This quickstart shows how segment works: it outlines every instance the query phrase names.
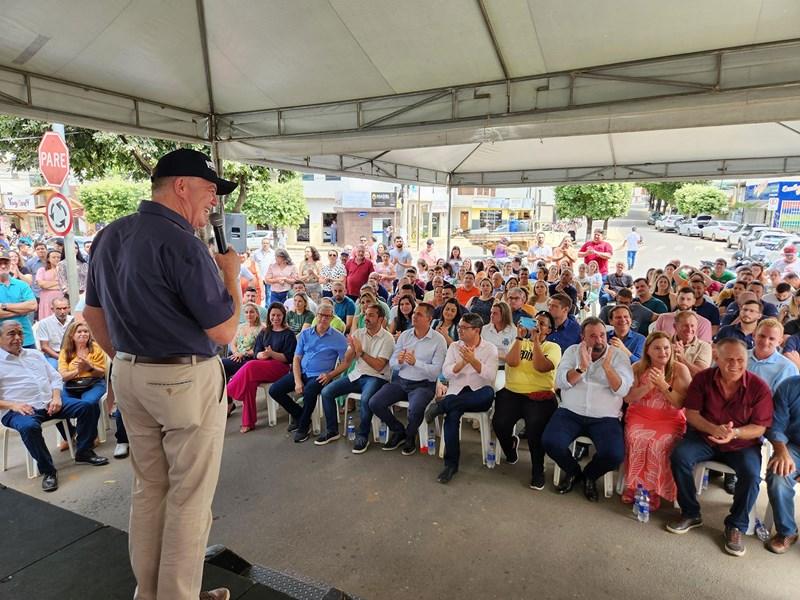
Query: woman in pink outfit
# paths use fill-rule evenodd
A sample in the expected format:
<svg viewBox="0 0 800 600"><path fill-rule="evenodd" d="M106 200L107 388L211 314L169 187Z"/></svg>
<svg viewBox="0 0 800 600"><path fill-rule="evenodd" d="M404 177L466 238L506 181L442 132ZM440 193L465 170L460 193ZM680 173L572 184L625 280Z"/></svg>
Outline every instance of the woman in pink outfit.
<svg viewBox="0 0 800 600"><path fill-rule="evenodd" d="M625 471L626 490L623 495L623 502L632 503L638 484L649 492L652 509L658 509L660 496L672 503L676 497L676 485L672 475L669 457L673 448L685 433L686 421L682 406L691 378L688 368L674 359L670 337L663 332L653 332L647 338L642 359L633 366L635 383L624 399L628 406L625 421L625 444L626 448Z"/></svg>
<svg viewBox="0 0 800 600"><path fill-rule="evenodd" d="M227 387L228 396L243 403L241 434L254 430L257 420L256 396L259 385L263 383L271 383L276 381L288 372L291 366L296 346L296 338L286 323L286 309L281 303L275 302L270 305L268 312L268 322L256 339L254 348L255 358L245 363L230 380Z"/></svg>
<svg viewBox="0 0 800 600"><path fill-rule="evenodd" d="M40 267L35 275L36 281L41 289L38 310L38 318L40 321L52 314L51 303L53 299L64 297L58 282L57 267L61 260L61 252L54 250L47 251L44 267Z"/></svg>

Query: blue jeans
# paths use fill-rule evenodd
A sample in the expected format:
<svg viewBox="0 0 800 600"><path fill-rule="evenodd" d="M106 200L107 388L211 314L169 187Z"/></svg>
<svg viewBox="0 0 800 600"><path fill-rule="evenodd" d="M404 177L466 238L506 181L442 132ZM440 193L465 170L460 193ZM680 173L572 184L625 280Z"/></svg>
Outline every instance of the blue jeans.
<svg viewBox="0 0 800 600"><path fill-rule="evenodd" d="M673 476L677 485L678 499L683 518L700 518L700 509L694 477L694 468L698 463L711 460L723 463L735 470L737 478L732 509L725 520L725 525L746 533L749 525L749 515L759 495L761 459L760 446L753 446L730 452L723 452L715 445L707 441L703 435L694 430L689 430L684 438L673 449L670 459Z"/></svg>
<svg viewBox="0 0 800 600"><path fill-rule="evenodd" d="M323 388L321 395L327 430L330 434L338 432L337 412L338 408L336 401L337 396L345 396L351 393L361 393L360 410L360 423L358 431L359 435L363 431L369 432L369 427L372 417L372 413L369 407L369 399L388 381L378 377L363 375L354 381L350 380L346 374Z"/></svg>
<svg viewBox="0 0 800 600"><path fill-rule="evenodd" d="M423 420L425 409L435 395L435 382L425 380L413 381L394 375L392 382L383 386L370 400L370 410L382 420L392 432L400 433L404 431L409 438L414 438ZM391 412L390 407L400 401L408 401L408 425L404 426ZM369 429L369 424L362 424L358 434L368 435Z"/></svg>
<svg viewBox="0 0 800 600"><path fill-rule="evenodd" d="M633 269L637 252L636 250L628 250L627 253L627 266L628 270L629 270Z"/></svg>
<svg viewBox="0 0 800 600"><path fill-rule="evenodd" d="M84 392L81 396L72 395L64 388L62 388L61 396L62 400L69 399L76 402L82 402L99 406L99 400L106 392L107 386L105 378ZM70 435L75 435L75 428L69 419L67 423ZM58 424L57 427L63 438L67 439L66 434L61 424Z"/></svg>
<svg viewBox="0 0 800 600"><path fill-rule="evenodd" d="M269 396L285 409L298 424L300 432L308 432L312 415L317 403L317 398L324 386L316 380L318 376L310 377L302 374L303 388L303 407L293 400L287 395L295 390L295 384L292 370L271 385L269 389Z"/></svg>
<svg viewBox="0 0 800 600"><path fill-rule="evenodd" d="M271 286L270 284L264 283L264 296L265 306L268 307L271 302Z"/></svg>
<svg viewBox="0 0 800 600"><path fill-rule="evenodd" d="M796 466L795 471L784 477L777 475L770 470L767 475L767 490L775 521L776 529L779 534L786 536L795 535L798 531L795 519L795 510L794 501L795 493L794 488L797 482L795 478L800 474L800 446L790 443L786 446Z"/></svg>
<svg viewBox="0 0 800 600"><path fill-rule="evenodd" d="M127 444L129 442L126 430L124 424L122 416L118 408L117 408L113 414L115 420L116 428L115 436L117 443L123 443Z"/></svg>
<svg viewBox="0 0 800 600"><path fill-rule="evenodd" d="M577 437L584 436L590 437L597 452L583 471L585 478L595 481L610 471L617 469L624 459L624 441L622 425L618 418L610 417L595 418L579 415L565 408L558 408L551 417L542 435L542 444L546 453L555 461L568 477L578 475L582 469L570 450L570 446Z"/></svg>
<svg viewBox="0 0 800 600"><path fill-rule="evenodd" d="M40 472L45 476L56 472L51 455L44 441L41 428L41 423L54 419L77 419L77 453L92 450L97 433L97 427L100 410L98 403L79 401L62 395L62 406L60 411L51 416L47 414L47 409L37 409L33 415L24 415L9 411L2 418L2 424L7 427L18 431L27 450L36 461Z"/></svg>
<svg viewBox="0 0 800 600"><path fill-rule="evenodd" d="M271 291L268 307L272 303L276 302L283 303L286 301L288 294L288 289L287 291L281 292Z"/></svg>
<svg viewBox="0 0 800 600"><path fill-rule="evenodd" d="M57 370L58 370L58 358L55 358L45 354L45 358L50 365Z"/></svg>
<svg viewBox="0 0 800 600"><path fill-rule="evenodd" d="M459 434L461 418L465 412L482 412L490 410L495 393L494 387L486 385L474 391L470 388L464 388L457 394L445 396L439 403L445 412L444 423L444 430L445 452L444 459L445 465L457 468L460 460L460 443Z"/></svg>

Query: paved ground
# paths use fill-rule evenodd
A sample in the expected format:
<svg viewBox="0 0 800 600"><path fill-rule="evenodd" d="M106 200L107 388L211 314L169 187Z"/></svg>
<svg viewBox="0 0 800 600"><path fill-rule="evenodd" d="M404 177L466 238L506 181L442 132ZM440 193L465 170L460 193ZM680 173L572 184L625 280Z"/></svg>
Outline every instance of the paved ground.
<svg viewBox="0 0 800 600"><path fill-rule="evenodd" d="M492 471L481 467L478 433L465 427L461 470L448 487L434 482L442 462L419 454L409 457L372 447L364 456L353 455L346 440L324 447L293 444L285 432L285 415L274 429L264 427L246 435L238 434L238 413L228 422L222 472L215 501L211 543L225 543L252 561L283 570L297 572L367 598L387 600L414 598L632 598L667 599L704 597L710 599L750 598L795 599L800 585L800 546L780 558L765 551L754 537L746 540L747 556L736 559L723 553L722 522L731 501L714 480L702 499L706 527L679 537L664 531L663 523L677 513L670 507L660 509L649 524L638 524L616 497L590 505L579 492L561 498L550 488L536 493L527 487L531 467L526 452L516 466L503 465ZM130 481L128 461L117 461L103 468L70 465L67 454L57 456L62 488L49 496L40 492L40 480L27 480L18 438L11 441L10 470L0 475L0 482L101 521L126 529ZM642 228L648 244L640 257L642 269L681 254L693 260L723 254L722 245L652 232ZM98 451L110 457L114 437ZM767 495L763 491L758 508L763 511Z"/></svg>

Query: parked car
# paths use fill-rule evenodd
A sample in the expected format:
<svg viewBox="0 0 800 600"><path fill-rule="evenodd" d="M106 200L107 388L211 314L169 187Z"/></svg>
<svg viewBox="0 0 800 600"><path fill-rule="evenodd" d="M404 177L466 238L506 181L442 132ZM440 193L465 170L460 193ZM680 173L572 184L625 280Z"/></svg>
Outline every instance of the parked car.
<svg viewBox="0 0 800 600"><path fill-rule="evenodd" d="M765 247L766 252L755 259L765 264L771 264L782 257L783 249L787 246L792 245L796 247L800 247L800 236L799 238L796 233L791 236L782 239L775 243Z"/></svg>
<svg viewBox="0 0 800 600"><path fill-rule="evenodd" d="M705 239L709 239L713 241L722 241L726 239L729 233L734 231L739 227L739 223L733 221L711 220L706 223L701 232L701 237Z"/></svg>
<svg viewBox="0 0 800 600"><path fill-rule="evenodd" d="M756 229L769 228L769 226L764 224L755 224L747 223L741 225L734 231L728 234L726 241L726 247L729 248L735 247L741 250L743 246L740 246L740 240L745 239L751 235Z"/></svg>
<svg viewBox="0 0 800 600"><path fill-rule="evenodd" d="M664 232L677 231L677 224L685 218L683 215L674 214L665 217L662 219L656 222L656 229Z"/></svg>
<svg viewBox="0 0 800 600"><path fill-rule="evenodd" d="M267 238L273 241L273 235L272 231L264 230L255 230L253 231L249 231L246 236L246 246L248 250L255 250L260 248L262 239Z"/></svg>
<svg viewBox="0 0 800 600"><path fill-rule="evenodd" d="M664 216L662 212L654 211L649 214L647 221L648 226L649 225L653 225Z"/></svg>
<svg viewBox="0 0 800 600"><path fill-rule="evenodd" d="M678 224L677 233L680 235L687 235L691 237L701 235L705 221L698 221L694 219L685 219Z"/></svg>
<svg viewBox="0 0 800 600"><path fill-rule="evenodd" d="M744 255L750 257L756 253L760 253L756 249L763 248L776 244L778 241L792 236L792 234L783 231L779 229L761 229L756 231L753 235L744 242Z"/></svg>

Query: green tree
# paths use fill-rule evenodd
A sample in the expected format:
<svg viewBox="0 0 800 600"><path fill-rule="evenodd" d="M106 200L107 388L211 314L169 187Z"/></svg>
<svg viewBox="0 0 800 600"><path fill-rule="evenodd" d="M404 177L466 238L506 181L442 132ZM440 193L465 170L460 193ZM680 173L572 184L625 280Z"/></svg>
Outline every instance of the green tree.
<svg viewBox="0 0 800 600"><path fill-rule="evenodd" d="M555 190L555 208L559 218L586 218L586 238L590 236L594 220L604 220L603 230L607 230L609 219L626 215L630 209L632 188L630 184L619 184L609 183L603 184L558 186Z"/></svg>
<svg viewBox="0 0 800 600"><path fill-rule="evenodd" d="M91 223L108 223L136 211L141 200L149 197L149 185L145 182L136 182L118 177L85 183L79 187L78 198L84 207L87 220Z"/></svg>
<svg viewBox="0 0 800 600"><path fill-rule="evenodd" d="M687 184L680 188L675 194L677 206L680 212L685 215L690 215L707 214L718 215L727 214L730 209L730 199L723 191L713 186L700 184Z"/></svg>
<svg viewBox="0 0 800 600"><path fill-rule="evenodd" d="M241 208L250 223L274 228L296 227L304 222L309 213L299 176L282 180L278 178L266 181L260 180L254 181ZM226 210L232 210L238 203L238 198L230 197L226 203Z"/></svg>
<svg viewBox="0 0 800 600"><path fill-rule="evenodd" d="M707 181L693 181L689 182L685 181L678 182L666 181L660 182L647 182L636 184L647 190L650 196L650 209L662 212L669 206L676 206L675 193L684 186L692 183L701 184L707 184Z"/></svg>

